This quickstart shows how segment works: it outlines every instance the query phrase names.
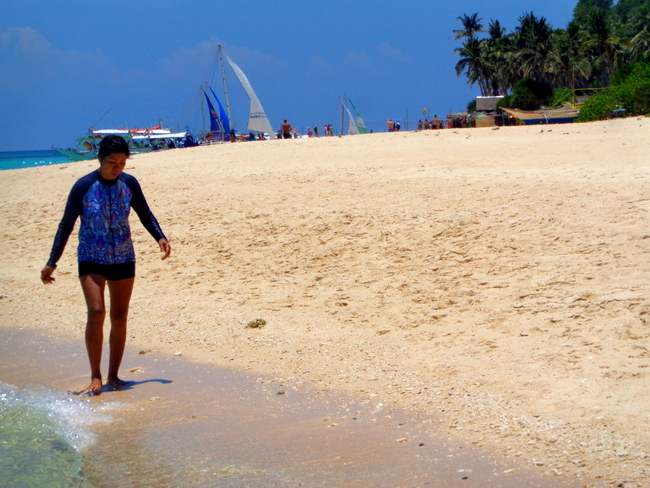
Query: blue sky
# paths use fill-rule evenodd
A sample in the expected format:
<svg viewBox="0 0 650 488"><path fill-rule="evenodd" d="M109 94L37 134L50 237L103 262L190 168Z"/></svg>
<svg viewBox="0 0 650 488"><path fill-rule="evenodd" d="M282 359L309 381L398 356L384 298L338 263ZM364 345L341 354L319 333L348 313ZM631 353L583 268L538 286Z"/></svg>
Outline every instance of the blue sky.
<svg viewBox="0 0 650 488"><path fill-rule="evenodd" d="M522 13L533 12L558 28L568 25L576 2L571 0L415 1L325 1L293 2L194 0L103 0L0 0L0 151L69 147L108 111L96 128L141 127L163 124L174 129L201 126L198 88L205 80L211 81L217 94L223 94L220 76L212 80L217 42L244 71L257 94L275 130L285 118L300 130L327 123L341 125L337 99L347 93L371 129L384 132L388 117L405 122L407 111L411 129L422 116L422 107L428 107L431 114L441 115L462 110L480 91L455 74L456 56L452 30L461 28L460 15L478 13L486 27L490 19L498 19L509 32L515 28ZM248 101L229 66L226 71L231 105L238 130L246 130Z"/></svg>

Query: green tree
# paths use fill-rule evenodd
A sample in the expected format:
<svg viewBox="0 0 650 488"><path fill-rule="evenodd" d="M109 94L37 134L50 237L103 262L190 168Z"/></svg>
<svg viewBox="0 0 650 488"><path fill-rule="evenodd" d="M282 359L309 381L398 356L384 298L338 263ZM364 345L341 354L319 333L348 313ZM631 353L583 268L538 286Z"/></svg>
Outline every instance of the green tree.
<svg viewBox="0 0 650 488"><path fill-rule="evenodd" d="M608 12L612 8L613 0L579 0L574 10L574 16L573 20L581 24L587 21L589 14L596 10Z"/></svg>
<svg viewBox="0 0 650 488"><path fill-rule="evenodd" d="M613 13L624 22L627 22L636 17L640 17L647 16L650 11L650 0L619 0L613 8Z"/></svg>
<svg viewBox="0 0 650 488"><path fill-rule="evenodd" d="M600 63L600 68L604 71L605 77L603 80L604 84L608 83L609 79L614 73L618 65L624 60L625 48L626 42L622 39L614 34L614 30L610 21L610 16L607 11L600 9L592 9L586 18L586 30L588 38L584 46L590 49L596 63Z"/></svg>
<svg viewBox="0 0 650 488"><path fill-rule="evenodd" d="M633 59L641 59L650 56L650 26L645 26L630 40L631 48L631 52Z"/></svg>
<svg viewBox="0 0 650 488"><path fill-rule="evenodd" d="M489 84L493 95L505 95L513 86L511 72L512 74L512 59L510 45L510 39L506 35L506 29L502 27L498 20L491 20L488 27L489 38L482 43L483 59L486 66L486 71L489 76Z"/></svg>
<svg viewBox="0 0 650 488"><path fill-rule="evenodd" d="M475 38L477 33L484 32L485 30L481 24L482 18L478 18L478 13L475 13L469 16L465 13L462 17L458 17L457 20L461 21L463 25L463 28L459 30L454 30L454 39L457 40L463 38Z"/></svg>
<svg viewBox="0 0 650 488"><path fill-rule="evenodd" d="M637 63L622 66L616 73L612 79L612 85L587 101L580 111L579 121L600 120L610 118L616 108L622 106L629 115L650 115L650 62L635 62Z"/></svg>
<svg viewBox="0 0 650 488"><path fill-rule="evenodd" d="M634 115L650 114L650 63L646 62L637 62L622 67L618 70L612 80L611 90L619 103L626 109L629 114Z"/></svg>
<svg viewBox="0 0 650 488"><path fill-rule="evenodd" d="M613 17L618 29L617 34L623 38L629 39L630 43L630 57L632 61L641 59L650 53L650 0L620 0L613 8Z"/></svg>
<svg viewBox="0 0 650 488"><path fill-rule="evenodd" d="M584 53L584 33L576 22L571 22L565 30L558 30L553 33L553 48L549 54L548 72L554 76L552 76L553 87L569 87L575 94L575 89L579 86L584 86L592 71L592 64L589 59Z"/></svg>
<svg viewBox="0 0 650 488"><path fill-rule="evenodd" d="M498 20L491 20L486 31L478 14L458 16L463 28L453 31L455 39L462 39L462 45L454 51L460 58L455 67L458 76L465 75L470 85L478 85L482 95L514 93L518 82L528 79L554 90L561 88L574 90L582 88L607 87L617 68L633 61L647 61L650 57L650 0L577 0L573 21L563 29L555 29L542 17L537 17L531 12L522 14L514 31L508 33ZM616 92L619 99L625 99L628 105L633 105L630 96L645 99L646 85L640 82L639 87L627 88L625 92ZM593 111L605 114L617 98L612 92L603 93ZM538 101L543 98L527 97Z"/></svg>
<svg viewBox="0 0 650 488"><path fill-rule="evenodd" d="M456 72L458 76L465 74L470 85L478 84L482 95L486 95L489 93L488 78L486 75L486 67L483 56L482 42L473 36L465 40L461 48L457 48L455 51L461 58L456 65Z"/></svg>
<svg viewBox="0 0 650 488"><path fill-rule="evenodd" d="M526 78L531 78L541 82L547 81L547 65L552 47L551 39L552 35L552 28L546 21L544 17L538 18L532 13L525 13L519 19L520 25L516 28L517 38L517 61L520 67L521 74Z"/></svg>
<svg viewBox="0 0 650 488"><path fill-rule="evenodd" d="M548 84L538 81L530 79L521 79L514 87L512 101L512 108L518 108L524 110L538 110L542 105L546 105L553 95L553 90Z"/></svg>

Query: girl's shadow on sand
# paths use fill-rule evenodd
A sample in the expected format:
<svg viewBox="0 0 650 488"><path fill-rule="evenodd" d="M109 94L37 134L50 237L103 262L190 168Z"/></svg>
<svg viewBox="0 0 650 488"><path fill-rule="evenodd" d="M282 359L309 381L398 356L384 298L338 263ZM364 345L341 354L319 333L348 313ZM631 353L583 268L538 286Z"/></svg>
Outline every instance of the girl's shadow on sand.
<svg viewBox="0 0 650 488"><path fill-rule="evenodd" d="M98 391L83 390L75 391L69 391L70 394L80 396L97 396L105 392L110 392L130 390L137 386L145 383L156 382L163 384L167 384L172 383L172 380L158 379L148 379L150 380L136 381L125 381L118 386L107 385L103 385L102 389Z"/></svg>

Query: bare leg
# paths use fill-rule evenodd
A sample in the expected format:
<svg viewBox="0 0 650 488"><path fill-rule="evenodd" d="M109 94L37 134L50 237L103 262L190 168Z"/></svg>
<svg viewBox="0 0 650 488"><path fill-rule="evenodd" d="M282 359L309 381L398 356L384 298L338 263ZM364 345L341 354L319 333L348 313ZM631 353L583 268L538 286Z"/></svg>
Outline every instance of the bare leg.
<svg viewBox="0 0 650 488"><path fill-rule="evenodd" d="M105 278L99 275L91 274L79 277L87 306L87 322L85 334L86 345L91 371L91 384L83 391L92 392L100 391L102 387L101 360L103 339L103 326L106 312L104 298Z"/></svg>
<svg viewBox="0 0 650 488"><path fill-rule="evenodd" d="M107 383L110 387L118 388L126 383L119 379L118 373L124 353L127 335L127 323L130 300L134 283L134 278L119 280L109 280L108 284L110 295L110 312L111 328L109 342L110 347L109 364Z"/></svg>

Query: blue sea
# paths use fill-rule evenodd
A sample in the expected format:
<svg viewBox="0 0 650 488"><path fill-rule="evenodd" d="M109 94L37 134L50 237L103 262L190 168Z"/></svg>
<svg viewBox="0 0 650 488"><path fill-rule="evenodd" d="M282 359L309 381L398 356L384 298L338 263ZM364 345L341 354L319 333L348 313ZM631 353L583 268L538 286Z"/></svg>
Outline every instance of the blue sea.
<svg viewBox="0 0 650 488"><path fill-rule="evenodd" d="M55 164L69 163L73 161L55 150L34 150L32 151L0 151L0 170L16 169L50 165Z"/></svg>

